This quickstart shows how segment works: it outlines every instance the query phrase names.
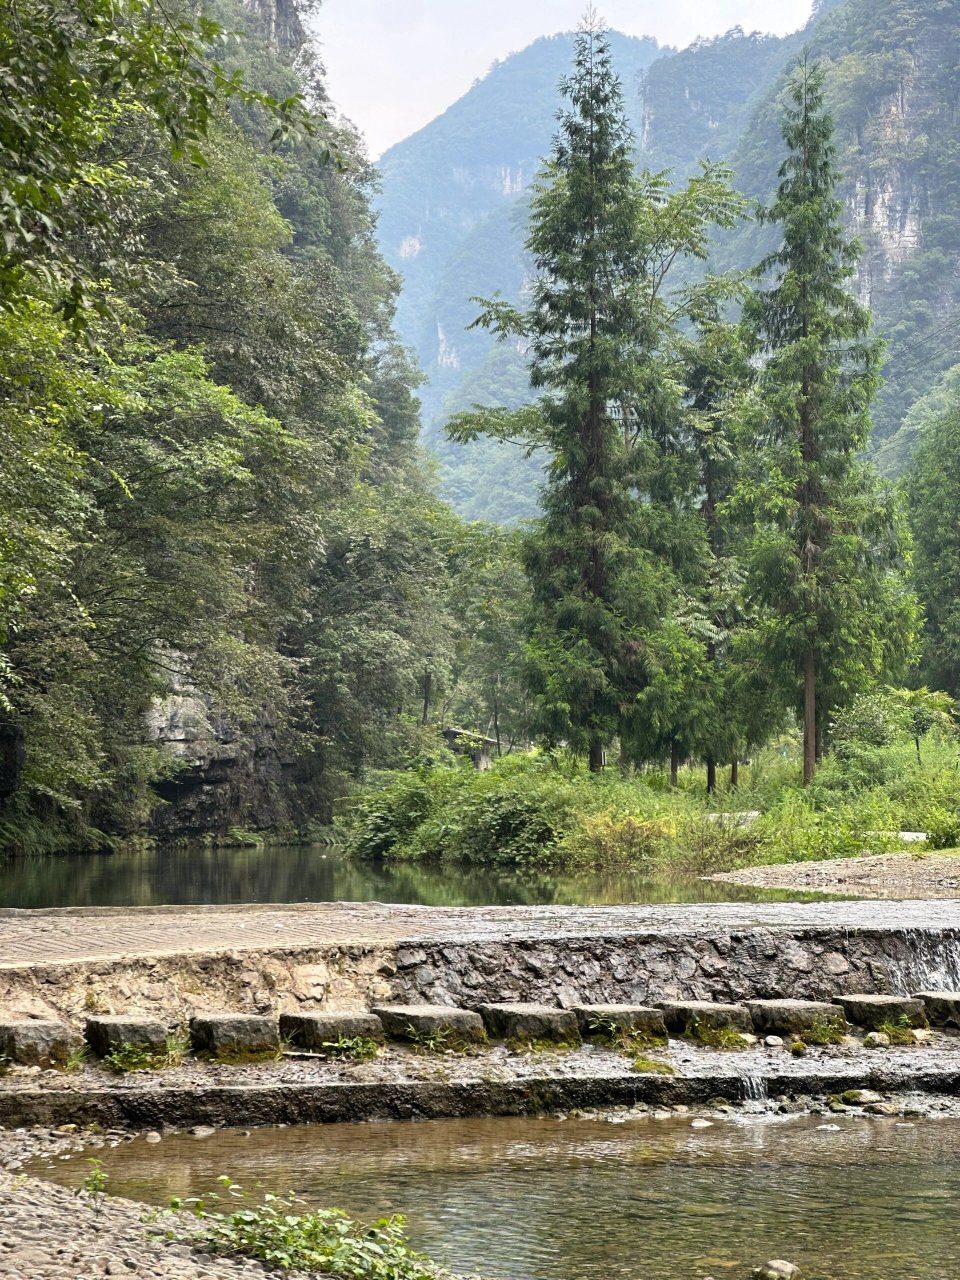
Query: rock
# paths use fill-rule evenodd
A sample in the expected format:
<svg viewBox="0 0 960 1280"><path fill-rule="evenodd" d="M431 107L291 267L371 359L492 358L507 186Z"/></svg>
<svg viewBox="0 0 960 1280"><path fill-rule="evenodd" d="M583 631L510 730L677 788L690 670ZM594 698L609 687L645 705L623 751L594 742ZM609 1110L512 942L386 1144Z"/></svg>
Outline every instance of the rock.
<svg viewBox="0 0 960 1280"><path fill-rule="evenodd" d="M935 1038L934 1032L927 1028L921 1028L912 1030L912 1035L914 1042L920 1045L924 1045L932 1043Z"/></svg>
<svg viewBox="0 0 960 1280"><path fill-rule="evenodd" d="M770 1035L765 1037L763 1042L766 1047L771 1048L782 1048L784 1045L784 1039L777 1035Z"/></svg>
<svg viewBox="0 0 960 1280"><path fill-rule="evenodd" d="M746 1005L752 1019L755 1031L761 1035L769 1034L802 1036L812 1028L825 1025L841 1032L846 1031L846 1021L842 1011L834 1004L809 1000L787 999L769 999L765 1000L747 1000Z"/></svg>
<svg viewBox="0 0 960 1280"><path fill-rule="evenodd" d="M667 1032L662 1013L659 1009L639 1005L612 1004L608 1005L575 1005L571 1010L576 1016L581 1036L610 1035L612 1029L623 1033L666 1037Z"/></svg>
<svg viewBox="0 0 960 1280"><path fill-rule="evenodd" d="M380 1021L387 1037L398 1040L415 1041L436 1038L438 1042L437 1047L442 1047L441 1041L446 1037L461 1042L481 1042L484 1038L483 1021L478 1013L449 1006L420 1004L422 1005L383 1005L373 1007L372 1012Z"/></svg>
<svg viewBox="0 0 960 1280"><path fill-rule="evenodd" d="M870 1089L851 1089L840 1095L840 1101L849 1106L865 1106L883 1101L882 1095Z"/></svg>
<svg viewBox="0 0 960 1280"><path fill-rule="evenodd" d="M152 1130L145 1135L145 1142L152 1144L160 1143L162 1141L162 1137L160 1133Z"/></svg>
<svg viewBox="0 0 960 1280"><path fill-rule="evenodd" d="M772 1260L755 1269L753 1273L754 1280L801 1280L801 1273L799 1267L785 1260Z"/></svg>
<svg viewBox="0 0 960 1280"><path fill-rule="evenodd" d="M489 1034L498 1039L529 1041L549 1041L569 1044L580 1040L578 1018L572 1009L562 1009L553 1006L519 1002L480 1005L478 1010Z"/></svg>
<svg viewBox="0 0 960 1280"><path fill-rule="evenodd" d="M900 1110L896 1103L880 1101L867 1104L864 1108L865 1112L872 1115L887 1116L892 1116L899 1115Z"/></svg>
<svg viewBox="0 0 960 1280"><path fill-rule="evenodd" d="M873 1031L867 1034L864 1039L864 1046L867 1048L883 1048L891 1046L890 1036L885 1033Z"/></svg>
<svg viewBox="0 0 960 1280"><path fill-rule="evenodd" d="M310 1051L321 1052L325 1044L334 1044L341 1040L368 1039L382 1044L384 1038L384 1028L380 1018L373 1013L328 1011L322 1013L300 1014L281 1014L279 1022L280 1036L295 1046Z"/></svg>
<svg viewBox="0 0 960 1280"><path fill-rule="evenodd" d="M158 1021L131 1018L123 1016L98 1016L87 1018L85 1025L85 1038L93 1053L102 1058L126 1045L158 1055L165 1054L167 1046L167 1031L164 1025Z"/></svg>
<svg viewBox="0 0 960 1280"><path fill-rule="evenodd" d="M699 1118L691 1121L691 1128L696 1129L704 1129L713 1126L712 1122L703 1118Z"/></svg>
<svg viewBox="0 0 960 1280"><path fill-rule="evenodd" d="M855 1025L876 1031L886 1021L897 1023L906 1018L910 1026L925 1026L926 1018L924 1000L914 997L905 997L885 995L860 994L837 996L836 1002L844 1011L848 1020Z"/></svg>
<svg viewBox="0 0 960 1280"><path fill-rule="evenodd" d="M817 1131L824 1132L841 1132L841 1126L834 1124L823 1124L818 1126L817 1127Z"/></svg>
<svg viewBox="0 0 960 1280"><path fill-rule="evenodd" d="M934 1026L952 1026L960 1028L960 992L931 992L925 991L917 993L916 998L923 1001L928 1021Z"/></svg>
<svg viewBox="0 0 960 1280"><path fill-rule="evenodd" d="M669 1031L682 1035L690 1034L697 1025L713 1030L728 1028L743 1032L752 1032L753 1024L748 1010L745 1006L704 1001L678 1000L661 1002L661 1006L665 1023Z"/></svg>
<svg viewBox="0 0 960 1280"><path fill-rule="evenodd" d="M0 1022L0 1057L9 1063L28 1067L38 1072L43 1067L64 1067L73 1051L79 1047L78 1038L71 1028L60 1022L40 1020Z"/></svg>
<svg viewBox="0 0 960 1280"><path fill-rule="evenodd" d="M228 1061L237 1061L261 1059L279 1053L278 1021L268 1016L225 1014L203 1014L190 1019L191 1045L197 1053Z"/></svg>

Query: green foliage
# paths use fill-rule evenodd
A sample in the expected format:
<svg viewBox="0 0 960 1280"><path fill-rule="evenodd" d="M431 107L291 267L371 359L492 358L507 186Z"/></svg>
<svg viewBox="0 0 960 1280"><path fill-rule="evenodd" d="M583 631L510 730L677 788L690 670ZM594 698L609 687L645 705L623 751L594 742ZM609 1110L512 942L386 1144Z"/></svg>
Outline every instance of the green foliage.
<svg viewBox="0 0 960 1280"><path fill-rule="evenodd" d="M118 1046L100 1060L100 1065L107 1071L118 1075L147 1070L159 1070L179 1066L188 1049L189 1042L185 1033L168 1036L166 1049L162 1052L157 1052L140 1045L125 1043Z"/></svg>
<svg viewBox="0 0 960 1280"><path fill-rule="evenodd" d="M346 1058L353 1061L363 1061L375 1058L379 1052L379 1045L371 1038L362 1036L350 1037L341 1036L335 1041L323 1042L322 1049L329 1056L339 1058Z"/></svg>
<svg viewBox="0 0 960 1280"><path fill-rule="evenodd" d="M675 1068L668 1063L642 1055L639 1055L633 1059L632 1066L635 1071L641 1074L651 1074L665 1076L672 1076L676 1074Z"/></svg>
<svg viewBox="0 0 960 1280"><path fill-rule="evenodd" d="M688 1026L685 1033L688 1038L705 1047L725 1051L743 1051L748 1047L748 1043L741 1034L731 1027L712 1027L696 1020Z"/></svg>
<svg viewBox="0 0 960 1280"><path fill-rule="evenodd" d="M267 1193L257 1199L226 1177L218 1179L226 1191L192 1204L203 1225L196 1238L202 1246L219 1255L254 1258L270 1268L283 1271L308 1271L367 1280L431 1280L437 1271L407 1244L402 1217L381 1218L369 1224L360 1224L340 1210L313 1210L297 1196ZM240 1207L227 1209L230 1200L237 1202Z"/></svg>
<svg viewBox="0 0 960 1280"><path fill-rule="evenodd" d="M87 1162L91 1167L81 1185L81 1189L89 1198L93 1206L95 1213L99 1213L103 1208L108 1189L109 1175L103 1170L101 1162L98 1158L89 1158Z"/></svg>

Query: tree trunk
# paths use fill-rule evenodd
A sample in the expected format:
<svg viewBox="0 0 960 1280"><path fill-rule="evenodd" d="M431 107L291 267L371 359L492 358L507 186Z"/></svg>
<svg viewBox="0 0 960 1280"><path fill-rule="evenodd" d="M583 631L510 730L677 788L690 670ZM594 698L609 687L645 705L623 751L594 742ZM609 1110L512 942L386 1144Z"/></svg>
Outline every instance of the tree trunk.
<svg viewBox="0 0 960 1280"><path fill-rule="evenodd" d="M499 716L498 697L495 691L494 698L494 704L493 708L494 714L494 730L496 742L497 757L502 758L501 738L499 722Z"/></svg>
<svg viewBox="0 0 960 1280"><path fill-rule="evenodd" d="M423 691L423 698L422 725L427 726L429 719L429 714L432 686L432 673L429 669L424 672Z"/></svg>
<svg viewBox="0 0 960 1280"><path fill-rule="evenodd" d="M809 784L815 776L817 767L817 733L815 656L812 648L808 648L805 656L804 671L804 770L803 775L804 785Z"/></svg>
<svg viewBox="0 0 960 1280"><path fill-rule="evenodd" d="M680 762L679 751L676 741L671 742L671 787L675 789L678 787L679 783L678 775Z"/></svg>
<svg viewBox="0 0 960 1280"><path fill-rule="evenodd" d="M730 783L731 789L736 789L739 784L739 759L735 755L731 762L730 779Z"/></svg>
<svg viewBox="0 0 960 1280"><path fill-rule="evenodd" d="M709 758L707 762L707 791L709 795L715 794L717 787L717 767L716 762L713 758Z"/></svg>
<svg viewBox="0 0 960 1280"><path fill-rule="evenodd" d="M602 742L598 739L593 739L590 744L589 755L589 769L591 773L596 773L602 771L604 764L604 751Z"/></svg>

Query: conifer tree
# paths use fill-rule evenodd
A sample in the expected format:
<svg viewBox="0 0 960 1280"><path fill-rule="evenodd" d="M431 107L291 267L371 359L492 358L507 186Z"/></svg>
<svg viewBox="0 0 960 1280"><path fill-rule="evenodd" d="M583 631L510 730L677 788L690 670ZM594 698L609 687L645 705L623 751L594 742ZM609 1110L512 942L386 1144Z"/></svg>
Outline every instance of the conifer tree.
<svg viewBox="0 0 960 1280"><path fill-rule="evenodd" d="M823 713L883 673L893 647L909 648L913 609L898 572L905 550L891 502L859 455L868 440L870 402L878 387L881 344L870 335L871 315L850 292L860 247L844 233L831 119L824 109L822 69L802 63L791 82L781 130L788 150L775 200L763 218L782 229L782 244L760 267L771 278L768 289L755 295L748 312L757 332L763 364L746 449L753 466L745 471L745 487L757 524L750 557L753 589L767 611L761 634L768 670L801 712L804 731L804 781L813 779L823 740Z"/></svg>

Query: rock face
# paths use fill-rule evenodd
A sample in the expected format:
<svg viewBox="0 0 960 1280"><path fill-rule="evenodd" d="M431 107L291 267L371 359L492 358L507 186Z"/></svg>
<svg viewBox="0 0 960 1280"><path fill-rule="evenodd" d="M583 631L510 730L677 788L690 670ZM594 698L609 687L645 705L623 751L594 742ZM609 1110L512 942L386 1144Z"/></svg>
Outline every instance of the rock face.
<svg viewBox="0 0 960 1280"><path fill-rule="evenodd" d="M167 1046L167 1034L165 1026L157 1020L139 1019L121 1016L99 1016L86 1019L85 1038L92 1051L99 1057L104 1057L113 1052L127 1046L155 1054L164 1054Z"/></svg>
<svg viewBox="0 0 960 1280"><path fill-rule="evenodd" d="M875 1031L888 1022L896 1023L904 1021L911 1027L922 1027L927 1024L924 1001L918 998L871 994L837 995L836 1001L843 1009L849 1021L855 1025Z"/></svg>
<svg viewBox="0 0 960 1280"><path fill-rule="evenodd" d="M66 1064L71 1054L79 1045L79 1039L69 1027L59 1022L36 1020L19 1021L0 1023L0 1057L10 1063L23 1066L62 1067Z"/></svg>
<svg viewBox="0 0 960 1280"><path fill-rule="evenodd" d="M324 1047L342 1040L367 1039L380 1044L384 1038L383 1024L377 1015L365 1013L332 1011L328 1013L306 1014L283 1014L280 1018L280 1036L293 1046L314 1052L322 1052Z"/></svg>
<svg viewBox="0 0 960 1280"><path fill-rule="evenodd" d="M494 1038L507 1040L571 1042L579 1040L578 1018L574 1011L550 1006L528 1003L496 1003L481 1005L478 1010L488 1032Z"/></svg>
<svg viewBox="0 0 960 1280"><path fill-rule="evenodd" d="M952 1026L960 1029L960 992L918 992L916 998L923 1001L928 1020L934 1026Z"/></svg>
<svg viewBox="0 0 960 1280"><path fill-rule="evenodd" d="M222 1014L193 1017L190 1023L191 1046L197 1053L224 1060L241 1060L268 1056L279 1052L279 1035L277 1021L272 1018L249 1015Z"/></svg>
<svg viewBox="0 0 960 1280"><path fill-rule="evenodd" d="M753 1022L746 1006L699 1001L664 1001L661 1006L665 1023L669 1031L682 1035L690 1034L698 1026L713 1030L730 1029L740 1032L753 1032Z"/></svg>
<svg viewBox="0 0 960 1280"><path fill-rule="evenodd" d="M449 1038L455 1040L478 1042L484 1039L483 1021L478 1013L458 1008L420 1004L422 1005L376 1005L371 1011L379 1019L387 1036L393 1039L412 1041Z"/></svg>
<svg viewBox="0 0 960 1280"><path fill-rule="evenodd" d="M746 1001L755 1032L760 1036L775 1035L801 1035L812 1028L825 1024L838 1030L846 1030L846 1021L842 1009L831 1003L790 999L775 999L771 1000Z"/></svg>

